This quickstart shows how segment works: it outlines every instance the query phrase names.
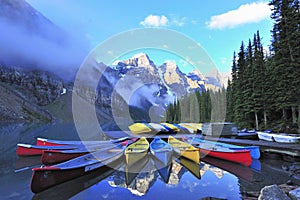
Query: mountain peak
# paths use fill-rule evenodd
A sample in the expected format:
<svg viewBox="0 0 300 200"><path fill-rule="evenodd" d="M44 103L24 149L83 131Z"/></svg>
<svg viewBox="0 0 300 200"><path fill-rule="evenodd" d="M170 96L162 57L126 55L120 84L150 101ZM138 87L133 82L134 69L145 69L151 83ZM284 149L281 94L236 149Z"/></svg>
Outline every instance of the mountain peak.
<svg viewBox="0 0 300 200"><path fill-rule="evenodd" d="M127 65L131 65L137 67L145 67L152 66L154 65L153 61L150 60L148 55L144 53L140 53L133 56L133 57L127 60L124 60L123 63Z"/></svg>
<svg viewBox="0 0 300 200"><path fill-rule="evenodd" d="M164 62L165 66L166 66L167 70L172 71L176 71L177 67L177 66L176 62L171 60L168 60Z"/></svg>

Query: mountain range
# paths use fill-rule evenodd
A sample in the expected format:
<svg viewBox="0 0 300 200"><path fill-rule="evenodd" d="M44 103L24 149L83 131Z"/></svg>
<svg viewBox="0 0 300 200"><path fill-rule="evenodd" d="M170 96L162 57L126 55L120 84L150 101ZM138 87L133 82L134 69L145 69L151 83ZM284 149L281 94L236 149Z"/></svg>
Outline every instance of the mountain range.
<svg viewBox="0 0 300 200"><path fill-rule="evenodd" d="M83 99L96 105L98 118L105 124L113 118L113 113L120 113L120 118L124 112L124 108L128 108L132 119L137 120L158 121L168 104L188 93L198 90L202 92L208 89L216 90L227 84L227 80L215 68L210 75L204 75L195 70L187 74L183 73L175 62L169 61L159 65L153 62L146 53L140 53L126 60L119 61L109 65L95 62L92 70L94 74L85 75L86 83L73 88L74 75L78 69L74 63L78 63L78 51L68 51L74 47L69 45L69 35L53 23L23 0L0 0L0 26L3 31L0 48L4 53L0 55L0 89L6 92L1 93L1 97L0 106L1 121L27 121L60 119L62 114L68 119L72 117L72 112L70 104L72 92L76 92ZM89 84L94 81L98 84L96 91L91 90ZM93 80L97 73L101 74L100 80ZM45 50L45 46L54 48ZM66 88L68 93L63 92Z"/></svg>

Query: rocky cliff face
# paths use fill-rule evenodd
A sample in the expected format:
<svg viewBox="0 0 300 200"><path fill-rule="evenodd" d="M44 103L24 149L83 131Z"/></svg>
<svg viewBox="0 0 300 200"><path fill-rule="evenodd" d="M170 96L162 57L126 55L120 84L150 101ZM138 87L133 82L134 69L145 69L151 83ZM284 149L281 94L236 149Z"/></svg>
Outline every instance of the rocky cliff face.
<svg viewBox="0 0 300 200"><path fill-rule="evenodd" d="M0 66L0 82L7 83L11 85L14 85L17 93L25 98L32 103L41 106L47 105L52 102L58 97L61 92L63 88L63 84L61 79L54 75L50 73L42 71L36 70L25 70L21 68L16 68Z"/></svg>

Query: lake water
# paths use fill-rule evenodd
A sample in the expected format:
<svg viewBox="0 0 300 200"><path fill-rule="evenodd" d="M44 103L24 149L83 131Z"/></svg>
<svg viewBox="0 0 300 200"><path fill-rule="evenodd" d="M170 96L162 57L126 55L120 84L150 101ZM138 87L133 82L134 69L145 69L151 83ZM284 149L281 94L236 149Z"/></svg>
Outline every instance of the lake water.
<svg viewBox="0 0 300 200"><path fill-rule="evenodd" d="M229 199L242 199L246 191L258 191L266 185L286 183L291 178L288 172L281 168L287 163L280 159L267 159L263 158L254 162L250 167L246 167L233 163L207 157L203 158L199 165L192 164L185 160L174 158L171 165L167 168L161 170L157 170L155 162L152 157L147 157L139 163L140 173L132 174L126 174L124 170L126 166L123 160L118 161L117 170L104 167L87 175L62 184L49 189L37 194L32 193L30 189L30 182L32 174L31 168L41 166L39 157L31 157L19 158L15 153L17 143L27 143L34 144L37 137L46 137L56 139L60 139L79 140L75 127L71 124L54 124L45 126L13 124L5 124L0 127L1 154L0 157L0 199L114 199L190 199L200 199L210 197Z"/></svg>

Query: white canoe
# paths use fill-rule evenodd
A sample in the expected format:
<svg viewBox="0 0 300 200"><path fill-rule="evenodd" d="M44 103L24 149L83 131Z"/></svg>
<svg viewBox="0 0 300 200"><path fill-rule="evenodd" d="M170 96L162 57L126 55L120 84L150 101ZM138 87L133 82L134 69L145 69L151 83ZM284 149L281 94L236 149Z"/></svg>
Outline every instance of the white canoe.
<svg viewBox="0 0 300 200"><path fill-rule="evenodd" d="M257 134L258 134L258 138L261 140L270 141L274 141L273 135L275 134L263 132L258 131Z"/></svg>
<svg viewBox="0 0 300 200"><path fill-rule="evenodd" d="M300 136L295 134L287 134L285 133L275 134L276 133L272 134L275 141L279 143L299 143L300 141Z"/></svg>

